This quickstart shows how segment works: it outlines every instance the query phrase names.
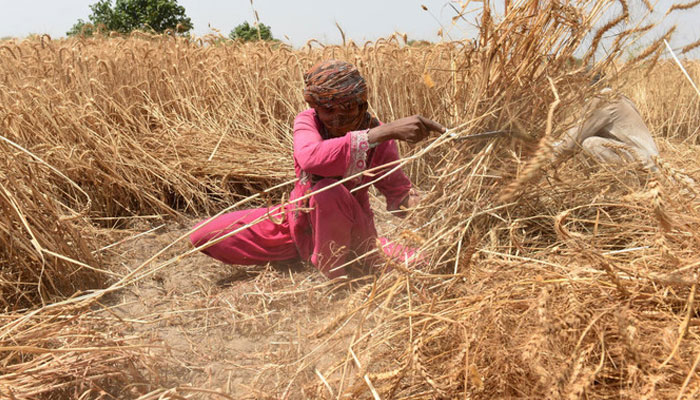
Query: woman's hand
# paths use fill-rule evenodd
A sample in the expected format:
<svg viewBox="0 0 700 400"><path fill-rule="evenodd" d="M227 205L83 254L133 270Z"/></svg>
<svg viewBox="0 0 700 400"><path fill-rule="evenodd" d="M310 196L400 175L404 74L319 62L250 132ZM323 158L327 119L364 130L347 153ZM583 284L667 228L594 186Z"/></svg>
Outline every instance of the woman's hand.
<svg viewBox="0 0 700 400"><path fill-rule="evenodd" d="M403 218L407 215L408 210L412 209L418 206L422 200L424 196L422 192L418 189L412 188L409 193L400 204L399 209L394 214L400 217Z"/></svg>
<svg viewBox="0 0 700 400"><path fill-rule="evenodd" d="M370 144L383 142L392 139L405 141L409 143L416 143L424 139L429 136L431 132L437 132L442 133L446 131L446 128L436 122L419 115L403 118L375 127L370 130L368 140Z"/></svg>

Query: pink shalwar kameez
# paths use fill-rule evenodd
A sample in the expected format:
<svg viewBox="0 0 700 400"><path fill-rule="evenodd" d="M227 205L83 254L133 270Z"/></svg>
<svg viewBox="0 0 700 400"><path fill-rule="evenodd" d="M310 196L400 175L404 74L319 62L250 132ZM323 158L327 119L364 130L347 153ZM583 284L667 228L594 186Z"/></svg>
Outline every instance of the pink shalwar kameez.
<svg viewBox="0 0 700 400"><path fill-rule="evenodd" d="M386 141L371 149L368 141L368 130L352 131L341 137L330 138L312 108L299 114L294 121L294 163L296 175L299 179L290 195L290 201L284 211L285 218L280 224L269 218L202 250L206 254L228 264L253 265L274 261L300 259L309 260L330 279L346 273L339 267L345 263L351 251L364 252L374 245L377 235L369 202L368 186L351 193L354 188L385 174L374 186L385 196L388 210L397 210L411 189L411 182L400 169L389 173L393 166L363 175L302 200L296 200L307 194L329 186L341 179L369 169L387 164L399 158L397 146L393 140ZM251 222L270 211L274 214L282 214L274 209L261 208L237 211L219 216L209 223L205 220L199 224L199 229L190 236L193 245L198 246Z"/></svg>

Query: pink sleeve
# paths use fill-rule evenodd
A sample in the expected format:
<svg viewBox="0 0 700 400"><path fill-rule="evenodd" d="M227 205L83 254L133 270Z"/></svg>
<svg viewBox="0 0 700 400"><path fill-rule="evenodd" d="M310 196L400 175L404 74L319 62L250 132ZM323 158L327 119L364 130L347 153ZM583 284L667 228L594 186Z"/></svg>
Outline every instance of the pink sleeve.
<svg viewBox="0 0 700 400"><path fill-rule="evenodd" d="M312 110L308 110L298 115L294 123L293 145L294 149L294 158L301 169L310 174L326 177L345 177L366 169L367 152L369 148L366 130L348 132L345 136L323 140L322 136L318 130Z"/></svg>
<svg viewBox="0 0 700 400"><path fill-rule="evenodd" d="M375 183L375 187L386 197L387 210L391 211L398 210L401 203L408 194L412 186L410 179L405 175L401 168L387 175L381 180ZM394 140L389 140L376 147L372 162L372 167L382 165L399 159L398 148ZM388 167L383 173L385 174L396 166L395 164Z"/></svg>

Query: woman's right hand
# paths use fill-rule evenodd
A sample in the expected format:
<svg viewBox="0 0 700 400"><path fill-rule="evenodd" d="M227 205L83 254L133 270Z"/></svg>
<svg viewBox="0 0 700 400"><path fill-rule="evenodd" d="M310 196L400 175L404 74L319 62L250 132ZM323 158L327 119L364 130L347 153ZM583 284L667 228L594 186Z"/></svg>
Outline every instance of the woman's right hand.
<svg viewBox="0 0 700 400"><path fill-rule="evenodd" d="M375 143L380 143L384 141L392 139L405 141L409 143L416 143L424 139L429 136L431 132L445 133L446 128L436 122L418 115L408 117L403 118L375 127L370 130L368 140L370 144Z"/></svg>

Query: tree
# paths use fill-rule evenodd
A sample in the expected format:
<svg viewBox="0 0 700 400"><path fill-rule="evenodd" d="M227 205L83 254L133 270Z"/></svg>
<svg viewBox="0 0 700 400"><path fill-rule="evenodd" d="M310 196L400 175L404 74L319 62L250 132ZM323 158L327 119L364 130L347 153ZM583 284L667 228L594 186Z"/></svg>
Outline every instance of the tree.
<svg viewBox="0 0 700 400"><path fill-rule="evenodd" d="M273 41L275 40L272 35L270 27L260 22L257 27L253 26L250 26L247 21L237 26L230 32L229 37L234 40L251 41L264 40L269 41Z"/></svg>
<svg viewBox="0 0 700 400"><path fill-rule="evenodd" d="M407 45L410 46L419 47L430 46L432 43L428 41L424 40L416 40L412 39L407 41Z"/></svg>
<svg viewBox="0 0 700 400"><path fill-rule="evenodd" d="M186 32L192 29L192 23L190 18L186 16L184 7L177 4L177 0L117 0L113 8L110 0L100 0L90 6L92 13L89 17L89 23L81 19L66 33L70 36L82 34L91 35L97 28L108 32L113 31L124 33L128 33L134 30L150 30L161 33L169 29L179 32Z"/></svg>

